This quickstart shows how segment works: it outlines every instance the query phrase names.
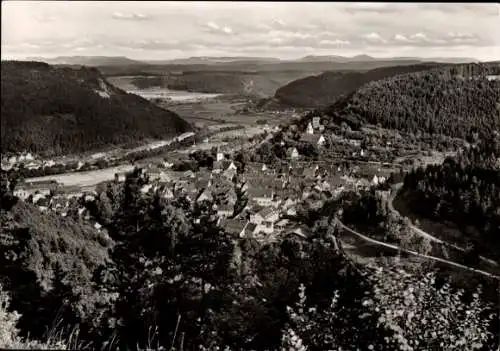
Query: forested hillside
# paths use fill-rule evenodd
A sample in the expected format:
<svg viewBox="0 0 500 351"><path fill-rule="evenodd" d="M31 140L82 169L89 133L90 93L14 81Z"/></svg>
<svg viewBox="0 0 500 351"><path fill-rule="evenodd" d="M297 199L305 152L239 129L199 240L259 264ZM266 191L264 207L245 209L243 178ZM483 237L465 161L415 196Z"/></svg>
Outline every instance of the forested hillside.
<svg viewBox="0 0 500 351"><path fill-rule="evenodd" d="M83 67L79 69L54 67L44 63L7 61L1 63L1 146L3 152L14 152L28 150L39 153L58 154L83 151L149 138L165 138L191 130L191 126L174 113L156 106L141 97L123 92L109 84L96 69Z"/></svg>
<svg viewBox="0 0 500 351"><path fill-rule="evenodd" d="M433 69L429 71L410 73L368 83L359 89L341 103L326 109L326 114L335 117L348 117L352 119L373 124L380 124L384 127L417 134L421 133L442 134L462 138L471 138L488 135L493 131L500 130L500 80L488 79L487 75L498 75L500 70L499 64L475 64Z"/></svg>
<svg viewBox="0 0 500 351"><path fill-rule="evenodd" d="M324 106L332 103L338 98L343 95L348 95L368 82L385 78L400 74L422 71L438 66L440 64L428 63L427 64L407 65L377 68L366 72L354 71L343 72L341 71L325 72L317 76L311 76L294 81L280 88L276 91L275 96L280 102L286 105L297 107L315 107Z"/></svg>
<svg viewBox="0 0 500 351"><path fill-rule="evenodd" d="M483 254L500 260L500 141L486 140L483 145L463 152L457 159L447 159L443 165L436 165L430 166L425 169L419 168L406 175L404 182L403 192L400 196L414 213L422 217L437 221L448 221L456 225L463 238L456 238L460 244L471 243Z"/></svg>

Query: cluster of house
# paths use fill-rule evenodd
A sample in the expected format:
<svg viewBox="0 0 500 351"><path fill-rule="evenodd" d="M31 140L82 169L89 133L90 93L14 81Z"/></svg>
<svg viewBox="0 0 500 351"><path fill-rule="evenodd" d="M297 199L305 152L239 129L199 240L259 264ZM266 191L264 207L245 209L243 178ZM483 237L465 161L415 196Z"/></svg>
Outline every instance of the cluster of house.
<svg viewBox="0 0 500 351"><path fill-rule="evenodd" d="M28 152L24 152L19 155L12 155L8 157L2 157L1 162L1 168L6 171L19 166L22 164L27 168L31 169L40 167L40 162L36 160L34 155Z"/></svg>
<svg viewBox="0 0 500 351"><path fill-rule="evenodd" d="M7 171L13 169L17 169L22 166L26 169L32 170L39 169L50 168L56 166L56 165L65 166L65 163L60 161L56 163L53 159L43 159L37 158L37 156L29 152L25 152L18 155L14 155L7 157L2 157L1 164L1 170ZM76 165L76 169L80 169L84 164L83 162L79 161Z"/></svg>

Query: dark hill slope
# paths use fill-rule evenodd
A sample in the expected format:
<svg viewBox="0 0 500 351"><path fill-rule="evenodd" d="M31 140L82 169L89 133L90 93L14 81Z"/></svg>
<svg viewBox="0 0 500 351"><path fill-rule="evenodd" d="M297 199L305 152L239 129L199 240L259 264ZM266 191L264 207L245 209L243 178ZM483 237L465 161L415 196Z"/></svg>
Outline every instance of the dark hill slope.
<svg viewBox="0 0 500 351"><path fill-rule="evenodd" d="M316 76L312 76L294 81L280 88L276 91L275 96L282 104L295 107L312 107L325 106L331 103L341 96L350 94L368 82L382 79L400 74L416 72L430 69L440 65L436 63L426 63L426 64L386 67L377 68L364 72L326 72Z"/></svg>
<svg viewBox="0 0 500 351"><path fill-rule="evenodd" d="M36 152L51 154L78 152L104 147L109 145L126 143L148 138L164 138L191 130L191 126L176 114L158 107L138 96L126 93L108 83L98 70L91 68L74 69L70 68L54 67L44 63L7 61L1 63L1 151L14 152L27 149Z"/></svg>
<svg viewBox="0 0 500 351"><path fill-rule="evenodd" d="M8 197L2 196L2 205L0 209L0 246L2 250L0 257L0 284L12 295L12 307L23 315L17 326L38 338L47 331L47 327L60 319L69 324L79 322L85 318L92 320L99 317L95 310L99 304L104 302L106 297L96 291L92 283L95 271L98 267L112 264L107 252L113 245L111 240L88 225L70 218L64 218L53 212L42 213L34 206L20 200L5 207ZM67 297L66 301L60 296Z"/></svg>
<svg viewBox="0 0 500 351"><path fill-rule="evenodd" d="M413 133L424 132L434 134L442 134L455 137L464 138L472 137L476 132L478 136L485 136L500 130L500 80L487 79L487 75L498 75L500 71L500 65L492 63L484 64L470 64L439 68L421 72L410 73L368 83L345 99L325 109L326 114L332 118L363 123L380 124L387 128L391 128Z"/></svg>

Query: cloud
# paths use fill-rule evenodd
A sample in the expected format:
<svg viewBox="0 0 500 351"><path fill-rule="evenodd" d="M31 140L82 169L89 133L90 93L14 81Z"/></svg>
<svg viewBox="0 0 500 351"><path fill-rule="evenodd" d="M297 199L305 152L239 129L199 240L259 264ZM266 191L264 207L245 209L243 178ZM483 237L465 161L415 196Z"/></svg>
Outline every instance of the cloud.
<svg viewBox="0 0 500 351"><path fill-rule="evenodd" d="M280 19L275 19L274 21L273 19L273 24L276 26L280 27L284 27L286 26L286 22Z"/></svg>
<svg viewBox="0 0 500 351"><path fill-rule="evenodd" d="M429 41L429 40L425 34L420 32L418 33L411 35L410 39L414 40L423 41Z"/></svg>
<svg viewBox="0 0 500 351"><path fill-rule="evenodd" d="M350 41L346 40L337 39L333 40L329 40L325 39L319 42L319 45L329 47L340 47L351 44Z"/></svg>
<svg viewBox="0 0 500 351"><path fill-rule="evenodd" d="M394 40L400 42L409 42L410 40L405 36L400 34L396 34L394 37Z"/></svg>
<svg viewBox="0 0 500 351"><path fill-rule="evenodd" d="M227 26L220 26L216 23L212 21L210 21L205 24L204 25L203 27L205 31L206 32L214 34L223 34L228 35L233 34L233 30L231 27Z"/></svg>
<svg viewBox="0 0 500 351"><path fill-rule="evenodd" d="M112 18L116 20L138 21L142 21L150 19L151 18L147 15L140 13L127 13L115 12L112 14Z"/></svg>
<svg viewBox="0 0 500 351"><path fill-rule="evenodd" d="M345 4L345 10L350 13L354 14L359 13L371 13L375 14L384 13L389 13L387 14L398 12L398 6L394 6L394 4L380 3L363 3L353 3Z"/></svg>
<svg viewBox="0 0 500 351"><path fill-rule="evenodd" d="M366 40L373 43L384 43L388 42L377 33L373 32L370 32L372 33L362 35L361 37Z"/></svg>

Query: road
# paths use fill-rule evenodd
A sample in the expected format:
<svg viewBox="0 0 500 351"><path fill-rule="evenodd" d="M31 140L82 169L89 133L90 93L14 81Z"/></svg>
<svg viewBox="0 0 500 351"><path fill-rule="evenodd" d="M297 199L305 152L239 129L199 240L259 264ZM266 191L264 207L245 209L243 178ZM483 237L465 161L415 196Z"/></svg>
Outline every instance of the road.
<svg viewBox="0 0 500 351"><path fill-rule="evenodd" d="M437 257L421 254L420 253L402 248L396 245L385 243L368 237L348 227L339 220L335 218L336 223L343 229L348 232L354 235L360 239L371 244L391 249L400 252L404 252L411 255L443 263L454 267L472 272L495 279L500 281L500 277L495 275L488 272L465 266L464 265Z"/></svg>
<svg viewBox="0 0 500 351"><path fill-rule="evenodd" d="M426 232L421 229L410 223L410 229L414 231L417 234L431 241L451 247L457 250L465 253L467 251L463 248L458 246L444 241ZM402 187L404 183L396 183L392 188L388 200L388 206L390 211L398 216L402 217L400 213L394 208L393 201ZM479 256L480 260L481 260L489 264L497 267L499 266L498 262L483 256Z"/></svg>

